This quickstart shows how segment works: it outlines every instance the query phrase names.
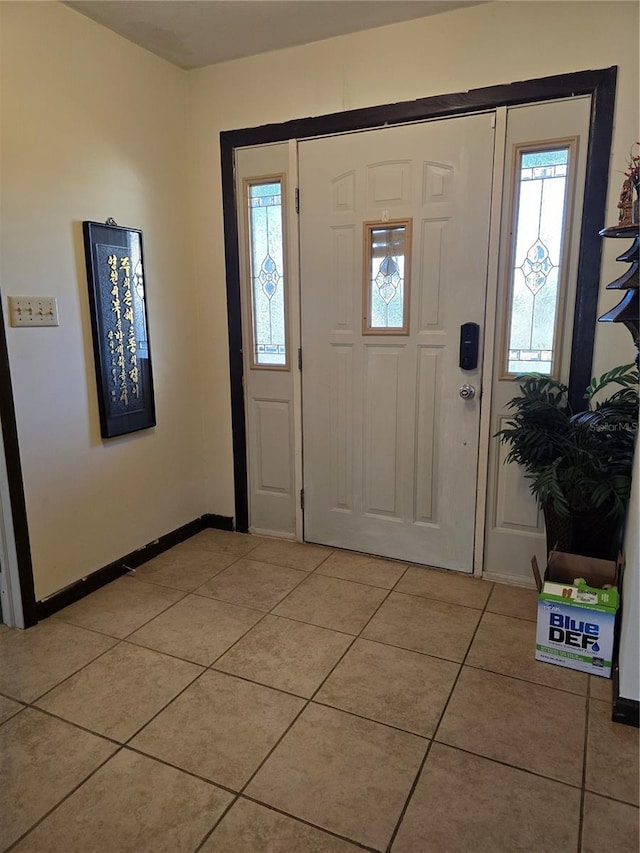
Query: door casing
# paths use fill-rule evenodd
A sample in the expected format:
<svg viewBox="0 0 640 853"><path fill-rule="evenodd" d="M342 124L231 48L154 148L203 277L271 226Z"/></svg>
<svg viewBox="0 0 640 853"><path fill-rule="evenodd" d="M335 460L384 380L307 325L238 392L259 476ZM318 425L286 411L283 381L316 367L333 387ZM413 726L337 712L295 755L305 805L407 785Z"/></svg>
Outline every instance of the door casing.
<svg viewBox="0 0 640 853"><path fill-rule="evenodd" d="M507 106L560 99L578 95L591 95L591 115L584 202L580 236L577 291L569 385L572 402L576 411L584 406L580 389L587 385L591 374L602 248L600 240L593 238L604 225L617 72L617 66L595 71L584 71L428 98L257 127L228 131L220 133L231 392L235 498L235 529L242 532L248 531L249 517L247 478L247 445L244 394L239 248L235 183L235 152L237 148L317 136L489 110Z"/></svg>
<svg viewBox="0 0 640 853"><path fill-rule="evenodd" d="M23 482L8 352L2 308L0 304L0 529L0 569L3 574L0 585L2 620L12 627L26 628L37 624L35 592Z"/></svg>

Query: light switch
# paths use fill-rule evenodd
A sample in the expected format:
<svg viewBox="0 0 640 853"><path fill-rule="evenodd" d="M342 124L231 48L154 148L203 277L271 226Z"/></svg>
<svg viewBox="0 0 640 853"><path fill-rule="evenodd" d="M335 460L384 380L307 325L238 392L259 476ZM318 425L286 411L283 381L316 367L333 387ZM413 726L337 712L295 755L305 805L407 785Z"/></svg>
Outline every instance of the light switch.
<svg viewBox="0 0 640 853"><path fill-rule="evenodd" d="M59 326L56 297L18 297L8 296L10 326L14 327Z"/></svg>

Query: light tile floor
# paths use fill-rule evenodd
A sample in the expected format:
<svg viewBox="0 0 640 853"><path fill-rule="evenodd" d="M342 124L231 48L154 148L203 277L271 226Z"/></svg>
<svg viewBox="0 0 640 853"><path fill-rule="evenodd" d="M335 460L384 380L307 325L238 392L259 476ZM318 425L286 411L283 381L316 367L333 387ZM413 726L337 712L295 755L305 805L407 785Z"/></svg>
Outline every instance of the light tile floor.
<svg viewBox="0 0 640 853"><path fill-rule="evenodd" d="M610 682L534 661L535 593L451 574L323 548L211 530L196 536L26 632L0 629L0 849L37 853L354 853L360 849L396 853L600 853L605 849L634 853L638 850L638 730L610 723Z"/></svg>

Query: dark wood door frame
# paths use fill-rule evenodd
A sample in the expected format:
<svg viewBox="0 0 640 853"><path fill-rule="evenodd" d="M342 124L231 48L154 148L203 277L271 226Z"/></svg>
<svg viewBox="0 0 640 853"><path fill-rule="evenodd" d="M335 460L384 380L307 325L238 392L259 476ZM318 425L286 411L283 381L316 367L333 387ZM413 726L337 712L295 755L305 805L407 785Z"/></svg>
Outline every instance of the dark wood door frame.
<svg viewBox="0 0 640 853"><path fill-rule="evenodd" d="M576 411L584 407L583 390L590 382L600 278L602 243L599 232L605 225L605 217L617 74L616 66L604 69L577 72L408 101L220 133L225 256L229 342L235 499L235 528L243 533L248 530L247 444L244 396L238 228L235 186L235 152L237 148L351 131L371 129L383 126L485 111L497 108L585 95L591 95L590 129L580 241L572 351L569 386L572 405Z"/></svg>
<svg viewBox="0 0 640 853"><path fill-rule="evenodd" d="M25 629L37 623L35 592L21 464L7 344L2 307L0 303L0 421L2 425L2 431L15 543L22 610ZM2 566L2 570L7 572L7 567Z"/></svg>

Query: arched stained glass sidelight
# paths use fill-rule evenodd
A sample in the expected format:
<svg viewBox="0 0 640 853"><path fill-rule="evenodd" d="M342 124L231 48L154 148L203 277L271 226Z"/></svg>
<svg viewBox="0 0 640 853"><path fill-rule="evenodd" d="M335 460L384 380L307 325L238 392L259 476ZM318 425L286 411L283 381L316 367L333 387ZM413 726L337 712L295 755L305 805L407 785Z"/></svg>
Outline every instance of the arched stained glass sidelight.
<svg viewBox="0 0 640 853"><path fill-rule="evenodd" d="M536 372L548 375L557 375L559 340L559 309L566 262L564 247L572 144L565 144L554 147L518 149L513 222L514 242L510 272L507 320L508 335L504 366L507 375Z"/></svg>
<svg viewBox="0 0 640 853"><path fill-rule="evenodd" d="M283 179L268 178L258 181L249 181L247 195L252 317L252 365L259 367L287 367L286 312L283 225Z"/></svg>

